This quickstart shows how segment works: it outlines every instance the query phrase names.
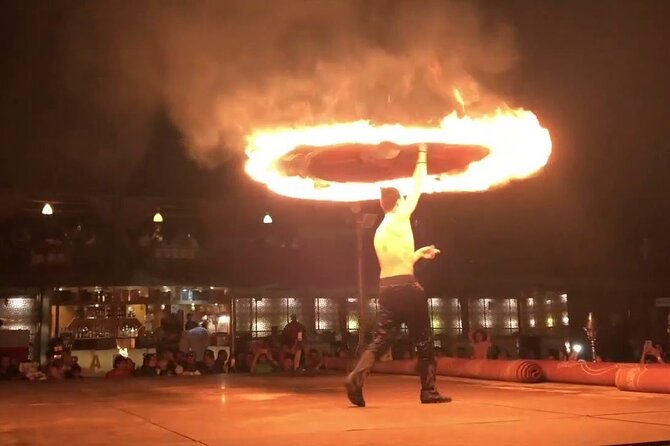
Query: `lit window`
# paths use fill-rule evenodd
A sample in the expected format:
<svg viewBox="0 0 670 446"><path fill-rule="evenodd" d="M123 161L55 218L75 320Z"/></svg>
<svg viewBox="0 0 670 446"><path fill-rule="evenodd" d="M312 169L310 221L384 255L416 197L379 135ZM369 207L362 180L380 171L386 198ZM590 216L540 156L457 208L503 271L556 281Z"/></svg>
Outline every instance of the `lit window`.
<svg viewBox="0 0 670 446"><path fill-rule="evenodd" d="M335 331L337 324L337 306L335 300L331 298L315 298L315 327L317 331Z"/></svg>
<svg viewBox="0 0 670 446"><path fill-rule="evenodd" d="M554 319L552 315L549 315L546 320L546 326L549 328L553 328L555 324L555 323Z"/></svg>
<svg viewBox="0 0 670 446"><path fill-rule="evenodd" d="M564 326L568 326L569 324L569 317L567 312L563 312L562 317L562 323Z"/></svg>

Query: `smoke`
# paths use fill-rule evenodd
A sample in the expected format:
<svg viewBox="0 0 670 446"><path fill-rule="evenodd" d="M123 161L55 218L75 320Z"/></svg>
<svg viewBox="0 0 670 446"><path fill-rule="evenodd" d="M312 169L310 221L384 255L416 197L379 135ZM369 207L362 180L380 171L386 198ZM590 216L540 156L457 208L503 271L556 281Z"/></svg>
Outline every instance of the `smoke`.
<svg viewBox="0 0 670 446"><path fill-rule="evenodd" d="M70 96L98 112L113 130L108 132L138 153L147 145L156 115L164 113L179 131L192 157L210 167L244 151L244 136L253 128L365 119L383 122L435 122L456 107L452 89L459 87L471 108L496 100L479 87L478 79L503 73L513 66L516 60L511 29L482 15L473 2L429 0L274 0L146 1L138 2L101 1L80 3L67 18L60 49L62 82Z"/></svg>

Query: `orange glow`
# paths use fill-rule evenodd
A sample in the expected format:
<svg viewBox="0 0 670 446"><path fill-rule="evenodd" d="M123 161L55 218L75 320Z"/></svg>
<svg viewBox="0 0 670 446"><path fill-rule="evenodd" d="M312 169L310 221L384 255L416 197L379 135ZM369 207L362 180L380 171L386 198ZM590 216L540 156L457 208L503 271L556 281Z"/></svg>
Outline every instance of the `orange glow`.
<svg viewBox="0 0 670 446"><path fill-rule="evenodd" d="M451 192L469 192L484 191L512 180L525 178L537 173L547 162L551 152L552 144L548 130L541 126L536 116L531 111L500 109L494 113L478 117L458 116L455 112L443 118L439 126L376 125L366 121L326 124L309 127L258 129L247 136L247 161L244 169L253 179L266 185L271 190L282 195L296 198L348 202L379 199L380 187L395 187L403 194L410 192L414 184L413 178L400 178L370 183L325 181L321 179L285 175L278 167L278 160L300 146L310 146L317 149L352 143L370 145L371 149L383 142L405 145L424 143L483 146L489 149L489 155L479 161L471 163L464 172L430 175L424 183L424 193Z"/></svg>

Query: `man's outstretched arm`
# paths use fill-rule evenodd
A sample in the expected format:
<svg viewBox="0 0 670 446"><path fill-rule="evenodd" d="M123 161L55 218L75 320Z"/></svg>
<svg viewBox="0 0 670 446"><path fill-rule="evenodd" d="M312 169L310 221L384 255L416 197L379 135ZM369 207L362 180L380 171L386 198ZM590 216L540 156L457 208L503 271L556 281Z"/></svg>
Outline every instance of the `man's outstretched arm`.
<svg viewBox="0 0 670 446"><path fill-rule="evenodd" d="M431 245L420 248L414 252L413 259L414 263L422 259L434 259L441 251L433 246L435 245Z"/></svg>
<svg viewBox="0 0 670 446"><path fill-rule="evenodd" d="M411 193L408 194L402 204L402 212L409 214L412 214L416 208L423 189L425 179L427 175L427 148L425 144L419 145L417 161L413 176L414 180L414 187Z"/></svg>

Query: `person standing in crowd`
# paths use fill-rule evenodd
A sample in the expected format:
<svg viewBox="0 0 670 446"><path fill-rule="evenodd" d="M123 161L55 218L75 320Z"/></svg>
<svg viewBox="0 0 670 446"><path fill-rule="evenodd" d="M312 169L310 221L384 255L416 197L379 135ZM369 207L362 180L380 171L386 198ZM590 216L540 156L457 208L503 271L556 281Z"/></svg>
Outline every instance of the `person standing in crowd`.
<svg viewBox="0 0 670 446"><path fill-rule="evenodd" d="M306 328L304 325L297 321L297 316L293 313L290 317L290 322L285 327L283 331L283 354L280 362L283 362L285 356L293 356L293 369L296 370L300 367L301 361L306 340Z"/></svg>
<svg viewBox="0 0 670 446"><path fill-rule="evenodd" d="M190 313L186 315L186 321L184 327L184 331L188 331L198 326L198 322L193 321L193 314Z"/></svg>
<svg viewBox="0 0 670 446"><path fill-rule="evenodd" d="M210 335L207 329L201 325L197 325L197 326L184 332L179 342L179 350L184 353L192 352L194 353L196 362L201 363L203 362L205 350L209 347L210 341Z"/></svg>

